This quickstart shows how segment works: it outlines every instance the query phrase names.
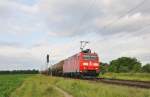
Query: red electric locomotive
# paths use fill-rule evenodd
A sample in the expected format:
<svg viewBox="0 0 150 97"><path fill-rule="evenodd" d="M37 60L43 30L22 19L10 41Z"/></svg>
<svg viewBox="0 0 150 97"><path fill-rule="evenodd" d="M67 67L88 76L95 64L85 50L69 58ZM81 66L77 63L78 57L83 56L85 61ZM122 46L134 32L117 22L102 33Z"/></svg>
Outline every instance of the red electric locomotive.
<svg viewBox="0 0 150 97"><path fill-rule="evenodd" d="M98 75L100 71L99 61L99 57L98 57L97 53L93 52L92 53L90 49L83 50L86 44L90 42L86 41L81 41L81 48L80 46L81 52L78 53L56 64L51 67L53 69L51 70L53 75L62 76L78 77L92 76L94 77Z"/></svg>
<svg viewBox="0 0 150 97"><path fill-rule="evenodd" d="M79 53L72 56L65 60L64 59L63 70L63 75L70 76L96 76L98 75L100 71L99 66L99 59L98 55L94 52L93 54L90 49L88 49L83 51L82 51Z"/></svg>

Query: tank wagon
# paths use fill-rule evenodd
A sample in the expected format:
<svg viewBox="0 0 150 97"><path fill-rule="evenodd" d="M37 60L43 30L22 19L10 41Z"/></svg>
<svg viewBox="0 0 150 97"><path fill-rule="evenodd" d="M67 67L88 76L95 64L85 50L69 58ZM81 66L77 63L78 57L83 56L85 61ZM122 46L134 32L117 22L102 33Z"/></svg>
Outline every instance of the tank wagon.
<svg viewBox="0 0 150 97"><path fill-rule="evenodd" d="M63 72L63 70L64 60L63 60L58 63L52 66L52 75L58 76L62 76Z"/></svg>
<svg viewBox="0 0 150 97"><path fill-rule="evenodd" d="M94 76L94 77L98 75L100 71L99 65L100 61L99 63L99 58L97 54L98 53L93 52L93 54L90 49L89 49L82 51L64 60L63 60L56 64L52 66L52 73L53 75L62 76L77 77L90 76Z"/></svg>

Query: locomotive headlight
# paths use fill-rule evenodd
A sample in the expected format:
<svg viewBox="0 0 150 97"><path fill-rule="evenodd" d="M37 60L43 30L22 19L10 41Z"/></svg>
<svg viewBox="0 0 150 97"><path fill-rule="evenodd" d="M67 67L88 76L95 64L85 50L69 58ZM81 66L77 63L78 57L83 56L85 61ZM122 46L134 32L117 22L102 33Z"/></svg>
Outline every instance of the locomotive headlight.
<svg viewBox="0 0 150 97"><path fill-rule="evenodd" d="M95 66L99 66L99 64L97 63L92 64Z"/></svg>
<svg viewBox="0 0 150 97"><path fill-rule="evenodd" d="M84 66L88 66L88 63L83 63Z"/></svg>

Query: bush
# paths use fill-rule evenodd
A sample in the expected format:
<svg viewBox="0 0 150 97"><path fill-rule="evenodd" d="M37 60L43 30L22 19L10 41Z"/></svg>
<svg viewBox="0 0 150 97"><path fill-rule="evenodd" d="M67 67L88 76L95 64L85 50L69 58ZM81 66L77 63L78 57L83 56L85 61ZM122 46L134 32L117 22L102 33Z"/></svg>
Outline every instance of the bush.
<svg viewBox="0 0 150 97"><path fill-rule="evenodd" d="M107 69L111 72L115 72L117 73L124 72L140 72L141 70L141 63L135 58L126 57L122 57L115 60L112 60L110 63L109 69Z"/></svg>
<svg viewBox="0 0 150 97"><path fill-rule="evenodd" d="M150 64L147 64L142 67L142 71L145 72L150 73Z"/></svg>

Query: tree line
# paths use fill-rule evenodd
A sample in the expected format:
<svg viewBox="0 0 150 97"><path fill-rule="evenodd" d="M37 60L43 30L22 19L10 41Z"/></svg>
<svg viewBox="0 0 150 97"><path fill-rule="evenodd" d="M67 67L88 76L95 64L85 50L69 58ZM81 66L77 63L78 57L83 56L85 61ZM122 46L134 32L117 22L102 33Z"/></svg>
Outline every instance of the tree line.
<svg viewBox="0 0 150 97"><path fill-rule="evenodd" d="M129 72L135 72L133 73L139 72L143 72L150 73L150 64L141 65L143 64L138 60L136 58L126 57L120 57L120 58L113 60L108 64L109 63L100 63L100 68L102 73L109 72L121 73L122 72L126 73Z"/></svg>
<svg viewBox="0 0 150 97"><path fill-rule="evenodd" d="M4 71L0 71L0 74L38 74L40 72L37 70L32 69L34 70L16 70L10 71L8 70Z"/></svg>

